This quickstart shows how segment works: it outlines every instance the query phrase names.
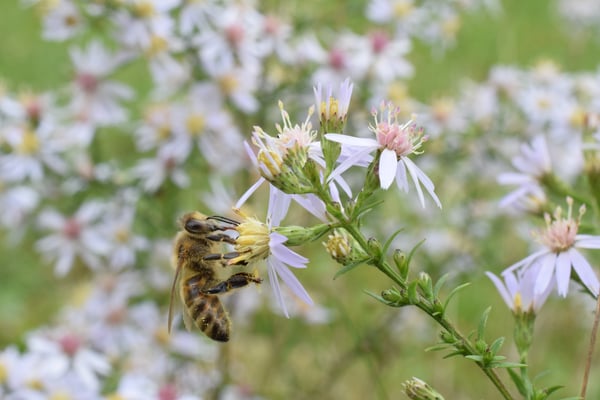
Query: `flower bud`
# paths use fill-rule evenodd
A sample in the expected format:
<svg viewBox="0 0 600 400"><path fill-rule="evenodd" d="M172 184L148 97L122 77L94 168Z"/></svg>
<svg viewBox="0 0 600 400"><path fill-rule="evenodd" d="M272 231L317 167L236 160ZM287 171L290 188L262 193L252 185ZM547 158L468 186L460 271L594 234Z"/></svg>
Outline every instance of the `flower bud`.
<svg viewBox="0 0 600 400"><path fill-rule="evenodd" d="M369 256L356 241L343 230L335 230L333 235L329 235L327 242L323 243L328 252L335 261L343 265L350 265L359 263L368 260Z"/></svg>
<svg viewBox="0 0 600 400"><path fill-rule="evenodd" d="M318 239L330 230L330 226L326 224L320 224L307 228L300 226L281 226L274 228L274 231L282 234L288 238L286 245L291 246L296 246L317 240Z"/></svg>
<svg viewBox="0 0 600 400"><path fill-rule="evenodd" d="M418 378L414 377L402 384L405 394L411 399L418 400L444 400L443 396L440 394L429 385L425 382Z"/></svg>

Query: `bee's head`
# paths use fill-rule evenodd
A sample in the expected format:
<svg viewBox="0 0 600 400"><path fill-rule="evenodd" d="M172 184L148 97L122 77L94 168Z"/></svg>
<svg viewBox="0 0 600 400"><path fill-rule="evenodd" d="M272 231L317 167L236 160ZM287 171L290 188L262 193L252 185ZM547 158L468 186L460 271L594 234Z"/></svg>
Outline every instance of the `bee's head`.
<svg viewBox="0 0 600 400"><path fill-rule="evenodd" d="M213 231L214 231L214 224L208 221L206 216L198 212L192 212L186 214L182 216L179 222L182 229L190 234L195 235L205 235Z"/></svg>

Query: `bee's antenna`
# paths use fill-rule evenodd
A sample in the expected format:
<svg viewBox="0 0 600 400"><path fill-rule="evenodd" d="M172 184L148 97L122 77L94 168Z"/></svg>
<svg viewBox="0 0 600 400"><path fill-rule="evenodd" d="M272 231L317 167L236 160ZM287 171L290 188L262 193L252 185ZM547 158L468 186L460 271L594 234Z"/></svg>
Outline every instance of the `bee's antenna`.
<svg viewBox="0 0 600 400"><path fill-rule="evenodd" d="M229 217L220 216L216 215L218 216L210 216L205 219L210 220L215 220L220 222L229 224L234 226L238 226L239 224L239 222L235 220L228 218Z"/></svg>

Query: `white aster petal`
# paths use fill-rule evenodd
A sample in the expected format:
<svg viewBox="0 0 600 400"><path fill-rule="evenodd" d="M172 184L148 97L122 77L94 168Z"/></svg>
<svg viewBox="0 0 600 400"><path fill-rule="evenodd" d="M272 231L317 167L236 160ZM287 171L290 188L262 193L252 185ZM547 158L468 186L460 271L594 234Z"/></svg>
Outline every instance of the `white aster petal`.
<svg viewBox="0 0 600 400"><path fill-rule="evenodd" d="M570 279L571 267L571 259L567 252L562 252L557 255L556 260L556 271L555 273L556 277L557 289L559 295L563 297L567 297Z"/></svg>
<svg viewBox="0 0 600 400"><path fill-rule="evenodd" d="M553 277L556 263L556 254L550 253L543 256L539 261L541 265L536 281L534 291L534 295L538 295L545 292L549 285Z"/></svg>
<svg viewBox="0 0 600 400"><path fill-rule="evenodd" d="M388 189L392 183L395 177L398 166L398 161L397 156L395 151L386 148L382 151L379 162L379 176L381 188Z"/></svg>
<svg viewBox="0 0 600 400"><path fill-rule="evenodd" d="M575 249L571 247L568 252L574 269L584 285L591 291L594 296L598 296L600 288L600 283L593 269L585 258Z"/></svg>

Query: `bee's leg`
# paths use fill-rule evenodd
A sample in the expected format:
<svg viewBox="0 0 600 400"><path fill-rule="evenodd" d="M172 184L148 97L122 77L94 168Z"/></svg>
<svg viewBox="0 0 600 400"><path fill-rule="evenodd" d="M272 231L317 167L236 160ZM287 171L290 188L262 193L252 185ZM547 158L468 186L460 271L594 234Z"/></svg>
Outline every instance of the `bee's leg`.
<svg viewBox="0 0 600 400"><path fill-rule="evenodd" d="M208 261L225 261L233 259L240 256L239 252L232 251L234 252L222 253L216 253L208 254L203 257L203 260ZM240 261L240 262L235 263L235 265L244 265L248 264L244 261ZM227 264L223 265L226 266Z"/></svg>
<svg viewBox="0 0 600 400"><path fill-rule="evenodd" d="M230 236L223 233L214 233L206 236L207 239L212 241L219 242L225 242L231 244L236 244L235 239Z"/></svg>
<svg viewBox="0 0 600 400"><path fill-rule="evenodd" d="M252 283L260 284L262 281L262 279L252 274L244 272L240 272L235 274L211 287L205 288L202 289L202 292L208 294L218 294L225 293L234 289L240 288Z"/></svg>

